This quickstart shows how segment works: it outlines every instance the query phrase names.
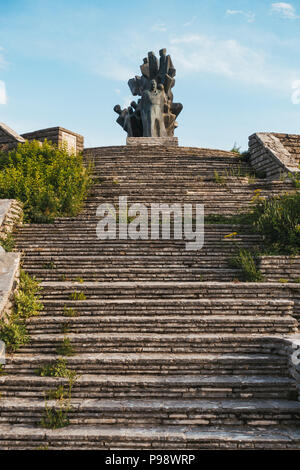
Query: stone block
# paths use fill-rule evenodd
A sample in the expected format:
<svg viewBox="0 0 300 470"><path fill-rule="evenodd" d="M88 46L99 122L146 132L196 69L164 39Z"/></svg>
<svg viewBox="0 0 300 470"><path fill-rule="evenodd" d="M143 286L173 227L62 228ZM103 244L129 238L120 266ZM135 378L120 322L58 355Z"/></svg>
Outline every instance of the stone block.
<svg viewBox="0 0 300 470"><path fill-rule="evenodd" d="M127 137L127 141L126 142L128 146L156 146L173 147L177 147L178 145L178 138L176 137Z"/></svg>

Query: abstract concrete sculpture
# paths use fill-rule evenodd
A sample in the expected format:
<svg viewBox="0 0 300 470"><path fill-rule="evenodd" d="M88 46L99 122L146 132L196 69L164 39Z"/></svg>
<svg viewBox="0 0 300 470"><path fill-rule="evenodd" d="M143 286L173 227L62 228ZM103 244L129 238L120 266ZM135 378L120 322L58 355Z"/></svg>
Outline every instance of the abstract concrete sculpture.
<svg viewBox="0 0 300 470"><path fill-rule="evenodd" d="M127 133L128 137L173 137L175 128L178 126L176 119L183 107L181 103L173 103L173 96L172 89L175 84L175 79L176 71L172 63L171 57L166 54L166 49L161 49L159 63L153 51L148 53L148 58L143 58L143 63L140 67L142 75L131 79L127 82L133 95L142 97L137 102L133 101L129 107L122 110L119 104L115 106L114 110L119 116L116 121Z"/></svg>

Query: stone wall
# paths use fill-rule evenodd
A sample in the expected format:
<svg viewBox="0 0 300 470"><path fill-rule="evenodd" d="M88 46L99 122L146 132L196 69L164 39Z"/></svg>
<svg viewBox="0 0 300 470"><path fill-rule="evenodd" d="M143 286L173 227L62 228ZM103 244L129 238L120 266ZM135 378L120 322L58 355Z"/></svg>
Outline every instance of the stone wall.
<svg viewBox="0 0 300 470"><path fill-rule="evenodd" d="M15 200L9 199L2 199L0 202L0 238L4 237L13 230L14 226L21 220L23 214L22 209L21 203Z"/></svg>
<svg viewBox="0 0 300 470"><path fill-rule="evenodd" d="M300 256L261 256L259 262L259 267L266 281L270 282L283 281L296 282L300 283Z"/></svg>
<svg viewBox="0 0 300 470"><path fill-rule="evenodd" d="M286 338L282 340L282 354L286 355L288 359L289 368L291 376L295 379L298 393L298 399L300 402L300 334L297 334L290 337L291 338Z"/></svg>
<svg viewBox="0 0 300 470"><path fill-rule="evenodd" d="M294 160L299 164L300 164L300 135L290 134L276 133L272 134L279 139L282 144L288 151Z"/></svg>
<svg viewBox="0 0 300 470"><path fill-rule="evenodd" d="M32 132L28 133L22 134L22 137L27 140L36 140L43 141L46 139L57 145L62 145L65 141L67 144L70 152L72 148L75 148L76 153L82 152L84 147L84 137L78 134L61 127L53 127Z"/></svg>
<svg viewBox="0 0 300 470"><path fill-rule="evenodd" d="M279 179L282 174L287 173L300 173L298 162L295 158L295 153L291 154L289 151L289 147L285 147L286 139L281 141L277 136L280 134L264 133L255 133L249 137L249 142L250 162L257 172L261 172L266 174L267 178L272 179Z"/></svg>
<svg viewBox="0 0 300 470"><path fill-rule="evenodd" d="M12 252L5 252L1 245L0 254L0 318L10 311L12 304L13 295L18 283L20 264L20 253ZM15 200L0 200L0 238L4 238L12 231L15 226L22 218L22 209L20 204Z"/></svg>
<svg viewBox="0 0 300 470"><path fill-rule="evenodd" d="M4 123L0 123L0 151L7 151L12 149L18 145L20 143L24 143L25 141L26 140L10 128L5 124Z"/></svg>

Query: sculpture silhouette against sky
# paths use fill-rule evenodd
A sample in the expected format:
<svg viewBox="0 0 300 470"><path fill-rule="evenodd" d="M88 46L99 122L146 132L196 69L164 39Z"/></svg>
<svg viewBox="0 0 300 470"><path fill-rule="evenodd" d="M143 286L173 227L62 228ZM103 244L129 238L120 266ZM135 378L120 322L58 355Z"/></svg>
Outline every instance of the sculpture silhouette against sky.
<svg viewBox="0 0 300 470"><path fill-rule="evenodd" d="M160 60L158 60L153 52L148 52L148 57L143 59L143 63L140 67L142 76L136 76L128 81L129 87L133 95L142 97L137 101L132 101L130 106L122 110L119 104L115 106L114 110L118 115L117 122L127 133L128 137L162 137L173 136L175 128L178 126L176 119L183 107L181 103L173 103L173 96L172 89L175 84L175 80L176 70L173 65L170 55L166 55L166 49L159 50Z"/></svg>

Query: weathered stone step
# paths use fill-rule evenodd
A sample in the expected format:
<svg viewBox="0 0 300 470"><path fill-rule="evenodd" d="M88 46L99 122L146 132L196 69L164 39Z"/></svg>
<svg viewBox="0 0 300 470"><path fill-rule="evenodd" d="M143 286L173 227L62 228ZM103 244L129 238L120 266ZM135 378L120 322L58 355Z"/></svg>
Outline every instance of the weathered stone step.
<svg viewBox="0 0 300 470"><path fill-rule="evenodd" d="M295 295L300 296L300 283L276 283L220 282L160 282L152 281L142 282L137 281L135 282L86 282L82 283L78 282L42 282L44 299L49 294L54 301L58 296L62 301L62 297L69 301L70 294L77 289L84 293L89 298L95 297L99 299L106 297L107 299L117 295L118 298L133 298L138 297L146 299L161 298L183 298L198 299L203 298L212 299L246 299L252 298L263 299L266 297L270 299L286 299L290 300L290 291Z"/></svg>
<svg viewBox="0 0 300 470"><path fill-rule="evenodd" d="M69 319L65 316L58 317L53 317L53 322L45 321L45 317L37 318L30 322L29 327L37 333L37 329L41 328L49 330L52 326L56 332L67 321L69 328L75 328L78 335L82 329L86 334L88 329L93 330L98 333L105 332L134 332L138 333L147 332L153 332L169 334L182 331L186 333L199 333L206 332L208 327L210 333L225 333L246 331L256 333L269 332L270 334L277 332L281 332L285 333L292 332L297 330L297 321L284 310L281 315L264 316L264 315L258 316L258 313L239 315L221 315L211 314L207 315L203 314L190 316L185 314L180 316L178 315L143 315L143 312L135 311L133 315L128 316L126 310L122 316L114 315L112 316L105 312L101 315L86 318L82 316L73 319Z"/></svg>
<svg viewBox="0 0 300 470"><path fill-rule="evenodd" d="M52 430L27 425L21 426L0 425L0 450L23 450L43 448L51 450L132 450L178 450L178 448L185 450L240 449L277 450L300 449L300 439L299 430L293 428L289 429L285 427L279 428L274 427L265 429L259 429L244 426L240 427L202 427L198 429L187 426L132 427L122 426L68 426L67 428Z"/></svg>
<svg viewBox="0 0 300 470"><path fill-rule="evenodd" d="M104 312L109 312L110 317L126 313L126 315L135 315L136 311L144 315L153 315L158 314L166 316L178 313L181 315L203 314L208 315L212 314L225 315L231 315L235 314L242 315L256 314L257 316L262 315L270 316L279 314L278 312L290 314L293 306L293 302L289 300L278 298L273 299L263 298L257 298L248 296L248 298L199 298L197 299L185 297L179 298L128 298L111 299L100 297L92 299L87 302L88 309L83 305L83 301L78 301L76 311L84 310L82 314L88 320L89 316L97 315ZM56 303L52 306L52 298L46 300L47 292L44 286L43 294L45 310L40 313L40 315L51 315L51 317L62 314L64 306ZM31 322L39 322L39 317L32 317ZM46 321L51 322L51 318Z"/></svg>
<svg viewBox="0 0 300 470"><path fill-rule="evenodd" d="M195 427L208 426L239 426L243 425L256 427L293 426L299 426L300 420L300 403L286 400L236 400L226 399L220 400L216 399L170 400L163 399L133 400L122 399L118 400L108 399L97 400L93 399L88 400L70 399L71 410L69 415L70 425L102 425L123 425L125 422L128 427L141 426L176 425L187 425ZM9 424L39 424L45 410L45 400L30 400L19 398L3 398L0 402L0 423ZM54 400L49 400L46 406L59 409L59 404Z"/></svg>
<svg viewBox="0 0 300 470"><path fill-rule="evenodd" d="M277 334L288 334L298 331L294 322L285 323L278 321L278 325L270 323L263 324L258 322L252 325L234 325L230 328L225 328L225 322L212 328L208 323L201 327L196 324L194 329L180 328L174 328L168 324L160 327L147 328L139 325L130 327L121 324L107 328L96 325L87 331L83 328L81 333L73 333L49 332L45 334L34 331L30 345L23 346L21 354L54 354L59 352L64 339L68 338L72 347L73 354L112 353L153 353L164 352L177 354L178 353L204 353L208 350L212 353L268 353L273 352L272 347L280 350L280 342L274 338L266 339L264 335ZM261 338L251 338L251 335L256 335ZM240 337L248 333L248 338ZM98 329L103 332L96 333ZM204 334L209 329L210 333ZM65 329L68 323L64 324ZM192 333L195 329L197 333Z"/></svg>
<svg viewBox="0 0 300 470"><path fill-rule="evenodd" d="M288 366L286 357L274 354L190 354L173 354L165 353L113 354L100 353L96 354L83 354L72 356L66 358L68 367L75 370L79 374L91 374L130 375L134 374L163 375L253 375L288 376ZM57 360L58 356L49 354L17 354L8 357L5 372L9 374L36 375L36 370L47 364Z"/></svg>
<svg viewBox="0 0 300 470"><path fill-rule="evenodd" d="M238 270L226 269L216 269L215 273L211 273L209 270L192 268L170 269L162 269L154 268L145 269L133 267L110 269L100 268L94 267L94 270L87 268L69 270L65 268L54 271L30 269L26 266L26 271L32 275L36 275L39 280L46 281L57 280L58 277L75 281L79 277L83 277L85 281L118 281L122 280L127 281L146 281L155 279L163 281L177 280L188 281L201 281L205 279L207 281L221 281L226 276L228 280L235 280L238 276Z"/></svg>
<svg viewBox="0 0 300 470"><path fill-rule="evenodd" d="M194 398L241 398L245 399L260 398L295 399L297 393L294 381L288 377L250 376L142 376L118 375L114 376L108 375L81 375L75 382L72 388L72 398L144 398L173 398L177 399ZM1 393L3 398L7 397L42 399L50 392L63 385L68 390L68 380L63 378L10 375L11 376L0 376Z"/></svg>

